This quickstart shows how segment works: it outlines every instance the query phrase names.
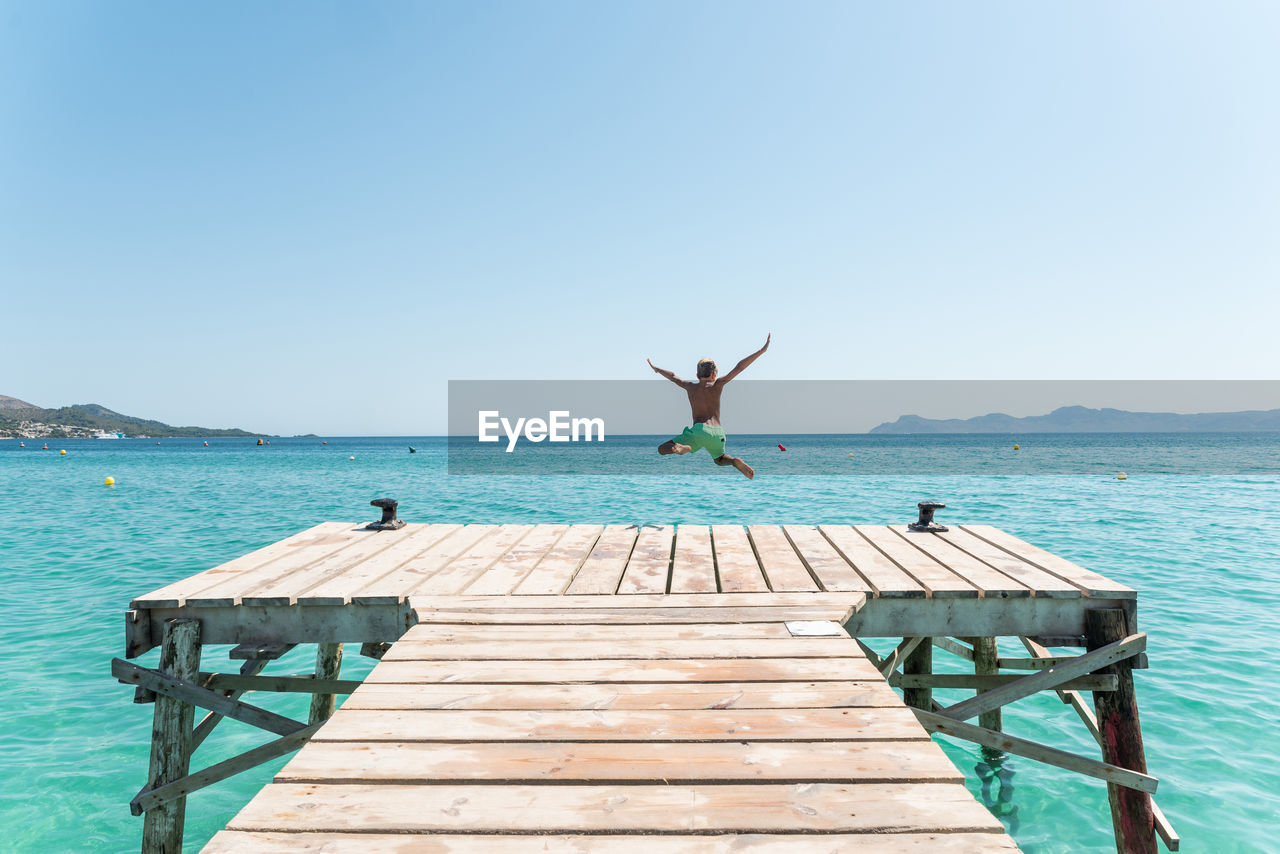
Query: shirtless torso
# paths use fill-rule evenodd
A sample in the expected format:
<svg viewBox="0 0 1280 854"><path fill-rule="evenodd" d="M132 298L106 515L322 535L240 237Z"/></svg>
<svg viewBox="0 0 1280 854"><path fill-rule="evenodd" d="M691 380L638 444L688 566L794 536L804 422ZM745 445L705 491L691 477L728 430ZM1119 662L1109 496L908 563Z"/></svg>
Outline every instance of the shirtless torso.
<svg viewBox="0 0 1280 854"><path fill-rule="evenodd" d="M734 378L766 351L771 340L771 334L759 350L743 359L723 378L719 377L715 362L703 359L698 366L698 379L694 381L682 380L671 371L657 367L649 360L650 368L685 390L691 409L693 427L685 429L681 436L663 443L657 448L660 455L684 455L701 448L706 449L718 465L735 467L748 478L754 478L754 470L739 458L728 455L724 450L726 438L720 422L722 393L725 385Z"/></svg>

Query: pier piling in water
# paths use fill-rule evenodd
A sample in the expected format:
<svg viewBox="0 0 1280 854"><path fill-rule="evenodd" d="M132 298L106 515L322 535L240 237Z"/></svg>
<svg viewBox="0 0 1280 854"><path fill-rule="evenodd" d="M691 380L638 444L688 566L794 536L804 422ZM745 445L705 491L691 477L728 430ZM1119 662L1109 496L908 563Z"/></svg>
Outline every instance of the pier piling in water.
<svg viewBox="0 0 1280 854"><path fill-rule="evenodd" d="M1104 762L1145 774L1147 770L1130 660L1125 659L1101 670L1116 675L1119 684L1115 691L1094 692L1095 710ZM1154 854L1156 850L1156 833L1152 799L1147 793L1109 783L1108 794L1118 854ZM1091 651L1123 638L1130 633L1129 619L1122 609L1094 609L1085 614L1087 648Z"/></svg>
<svg viewBox="0 0 1280 854"><path fill-rule="evenodd" d="M188 774L192 749L191 736L194 720L194 706L173 697L162 694L155 696L150 764L147 789L152 789L179 780ZM191 619L171 619L164 623L159 671L185 681L194 681L198 676L201 650L199 621ZM185 798L177 798L145 812L142 847L142 854L176 854L181 851L185 814Z"/></svg>
<svg viewBox="0 0 1280 854"><path fill-rule="evenodd" d="M339 680L343 648L342 643L320 643L318 646L315 673L316 680ZM334 714L336 695L329 693L317 693L312 695L309 716L309 724L314 725L328 719Z"/></svg>

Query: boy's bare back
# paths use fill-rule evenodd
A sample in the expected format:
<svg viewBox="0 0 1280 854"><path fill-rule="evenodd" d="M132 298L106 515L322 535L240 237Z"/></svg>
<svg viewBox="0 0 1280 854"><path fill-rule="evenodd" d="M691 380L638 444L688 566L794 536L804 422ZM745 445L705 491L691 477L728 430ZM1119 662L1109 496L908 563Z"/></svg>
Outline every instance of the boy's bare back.
<svg viewBox="0 0 1280 854"><path fill-rule="evenodd" d="M681 436L663 443L658 449L660 455L683 455L704 447L718 465L732 465L748 478L754 478L754 470L739 458L730 456L724 452L726 438L720 422L722 392L725 385L743 371L768 349L771 338L770 333L761 349L739 361L729 373L720 379L715 363L707 358L698 363L696 381L682 380L671 371L659 368L649 360L650 368L685 390L691 407L693 426L685 429Z"/></svg>

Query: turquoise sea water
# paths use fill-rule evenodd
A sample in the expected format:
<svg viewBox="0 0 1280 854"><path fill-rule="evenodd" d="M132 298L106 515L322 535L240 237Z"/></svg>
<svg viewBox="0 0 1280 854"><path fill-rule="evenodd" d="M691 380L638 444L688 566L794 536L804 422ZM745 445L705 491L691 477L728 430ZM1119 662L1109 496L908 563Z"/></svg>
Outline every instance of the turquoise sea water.
<svg viewBox="0 0 1280 854"><path fill-rule="evenodd" d="M260 448L250 440L90 440L43 442L0 440L0 635L4 683L0 702L0 850L21 852L138 851L142 823L127 808L146 775L151 707L131 704L132 691L110 678L109 660L123 653L122 613L131 598L324 520L372 520L371 497L394 495L408 521L888 523L909 521L923 497L946 501L943 521L993 524L1139 589L1140 627L1149 633L1150 669L1136 673L1150 771L1161 779L1157 800L1183 837L1183 851L1274 852L1280 793L1280 717L1273 690L1280 676L1280 487L1280 436L1032 436L1021 439L1020 473L901 476L885 461L907 450L941 459L959 452L950 437L770 437L736 444L762 473L753 483L700 457L662 460L664 476L449 477L444 442L436 439L277 439ZM993 778L977 748L944 740L945 749L1027 852L1114 851L1103 784L1012 756ZM286 761L280 760L192 795L188 804L187 850L198 850ZM1005 728L1012 733L1093 756L1093 743L1071 711L1050 694L1005 709ZM257 730L226 722L197 753L197 767L228 757L266 740ZM832 474L785 474L789 469L774 443L832 458ZM1008 437L968 438L962 452L1005 472ZM1093 464L1069 475L1037 475L1034 459L1070 460L1085 441ZM264 705L295 717L305 715L305 697L257 698ZM308 672L314 651L299 647L272 671ZM349 650L343 674L359 678L372 664ZM228 670L224 648L206 648L204 668ZM1116 481L1114 469L1127 467L1128 481Z"/></svg>

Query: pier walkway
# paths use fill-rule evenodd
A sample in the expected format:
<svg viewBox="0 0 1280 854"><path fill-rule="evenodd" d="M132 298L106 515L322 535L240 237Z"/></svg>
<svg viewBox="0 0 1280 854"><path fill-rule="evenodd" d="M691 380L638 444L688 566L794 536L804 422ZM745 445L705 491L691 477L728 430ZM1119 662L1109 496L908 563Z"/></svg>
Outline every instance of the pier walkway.
<svg viewBox="0 0 1280 854"><path fill-rule="evenodd" d="M157 698L156 721L185 711L173 738L156 737L150 779L133 803L153 823L143 848L180 833L186 795L232 773L300 748L295 757L207 846L206 852L508 851L605 852L1015 851L1001 824L964 788L962 775L929 737L938 731L1107 780L1114 803L1137 797L1151 810L1155 782L1137 762L1104 750L1100 761L1002 734L999 707L1039 691L1052 689L1098 730L1080 691L1133 696L1127 668L1144 666L1145 636L1136 632L1136 592L986 525L919 533L902 526L776 526L414 525L374 532L349 523L326 523L134 600L125 621L128 658L164 644L156 671L118 660L112 670L146 701ZM190 774L190 754L222 715L251 723L279 737L244 757ZM312 719L292 722L239 699L251 690L312 692ZM268 662L298 643L319 643L316 674L303 677L259 675ZM233 657L247 659L238 676L199 670L199 647L237 643ZM381 659L361 684L337 678L343 642ZM971 676L932 673L935 647L975 662ZM933 687L965 687L979 693L945 709L932 699ZM1022 638L1029 657L1001 657L994 648L998 635ZM860 637L903 638L893 653L880 657ZM1092 615L1111 614L1112 629L1101 634ZM1090 650L1058 658L1049 646ZM189 715L195 705L211 712L197 725ZM333 714L333 693L349 699Z"/></svg>

